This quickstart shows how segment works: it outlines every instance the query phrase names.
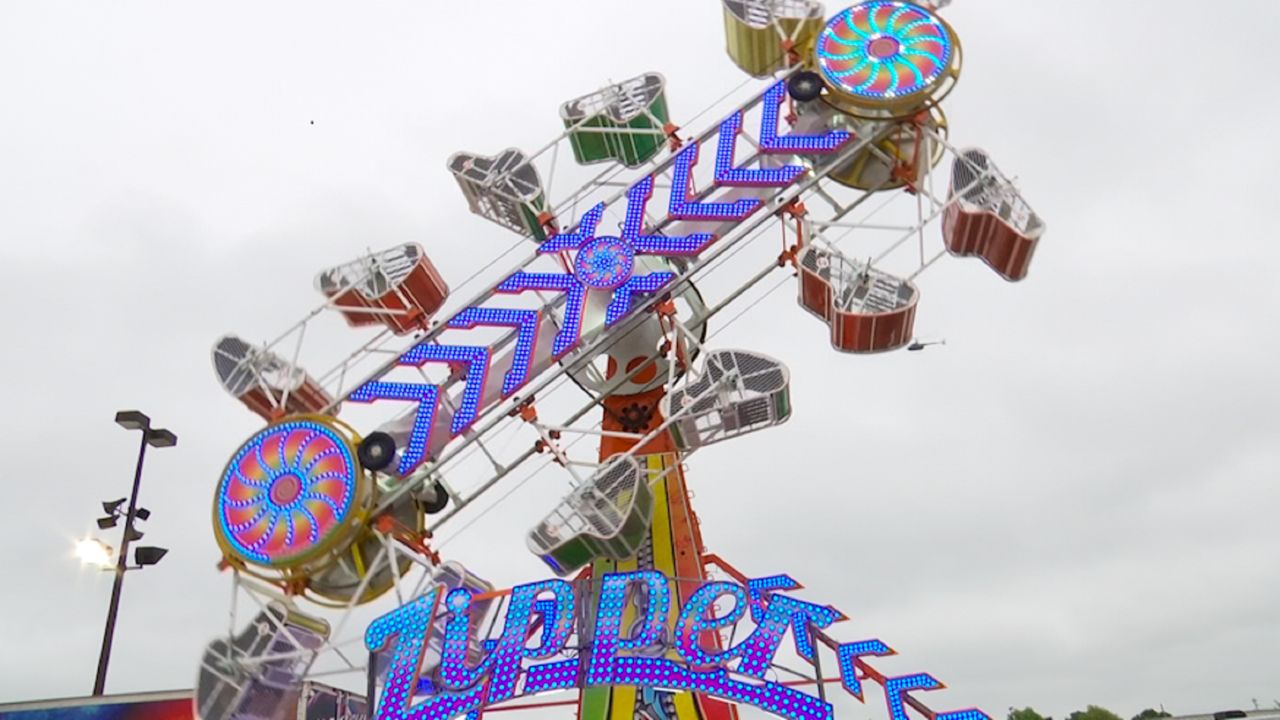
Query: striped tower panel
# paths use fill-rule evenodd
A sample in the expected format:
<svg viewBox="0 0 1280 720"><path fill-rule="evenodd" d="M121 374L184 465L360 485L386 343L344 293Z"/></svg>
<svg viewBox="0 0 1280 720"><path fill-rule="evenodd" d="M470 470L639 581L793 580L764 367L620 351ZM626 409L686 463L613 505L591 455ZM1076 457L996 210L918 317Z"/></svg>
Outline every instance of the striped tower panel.
<svg viewBox="0 0 1280 720"><path fill-rule="evenodd" d="M680 607L706 578L702 560L704 549L696 518L690 507L688 491L679 458L669 437L663 436L647 444L639 457L653 478L663 477L654 487L654 512L648 539L636 557L625 561L597 560L592 566L592 577L597 578L606 572L655 569L670 577L678 578L670 611L672 623ZM655 720L738 720L735 704L689 692L649 692L631 687L589 688L580 694L577 720L632 720L640 717ZM605 399L604 430L623 431L618 419L622 407L639 403L653 409L652 427L662 422L658 407L664 391L660 389L639 395ZM603 438L600 451L601 460L630 449L635 443L621 438ZM719 644L717 635L708 634L707 645ZM629 609L624 617L624 627L635 615ZM598 589L593 589L593 599L598 602Z"/></svg>

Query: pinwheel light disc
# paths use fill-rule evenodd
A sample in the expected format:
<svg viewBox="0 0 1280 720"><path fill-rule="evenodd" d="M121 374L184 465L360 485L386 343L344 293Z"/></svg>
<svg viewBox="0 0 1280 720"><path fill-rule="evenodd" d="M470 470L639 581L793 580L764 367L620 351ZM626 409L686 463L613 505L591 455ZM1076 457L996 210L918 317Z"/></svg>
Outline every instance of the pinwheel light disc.
<svg viewBox="0 0 1280 720"><path fill-rule="evenodd" d="M220 481L215 499L215 528L225 550L242 560L267 567L290 567L301 563L340 542L359 507L364 480L348 441L332 426L317 420L295 418L266 427L246 441L229 462Z"/></svg>
<svg viewBox="0 0 1280 720"><path fill-rule="evenodd" d="M929 10L911 3L894 0L872 0L847 9L831 19L819 35L815 50L818 70L832 89L846 96L872 102L890 103L918 95L927 95L936 89L951 65L956 48L954 39L947 25Z"/></svg>

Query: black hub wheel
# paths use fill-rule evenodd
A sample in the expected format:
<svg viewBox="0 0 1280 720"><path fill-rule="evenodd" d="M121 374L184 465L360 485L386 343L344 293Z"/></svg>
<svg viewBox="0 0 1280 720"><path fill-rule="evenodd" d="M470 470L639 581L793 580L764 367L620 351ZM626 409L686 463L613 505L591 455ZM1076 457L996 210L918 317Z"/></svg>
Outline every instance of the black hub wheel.
<svg viewBox="0 0 1280 720"><path fill-rule="evenodd" d="M811 71L801 71L793 75L788 82L788 92L793 99L800 102L808 102L816 99L821 95L824 85L821 76Z"/></svg>
<svg viewBox="0 0 1280 720"><path fill-rule="evenodd" d="M373 432L362 440L357 448L357 455L361 466L370 471L376 472L385 469L393 462L396 449L395 441L385 432Z"/></svg>
<svg viewBox="0 0 1280 720"><path fill-rule="evenodd" d="M428 502L423 502L423 511L427 514L435 514L441 512L448 504L449 498L443 487L437 483L432 486L434 493L434 499Z"/></svg>

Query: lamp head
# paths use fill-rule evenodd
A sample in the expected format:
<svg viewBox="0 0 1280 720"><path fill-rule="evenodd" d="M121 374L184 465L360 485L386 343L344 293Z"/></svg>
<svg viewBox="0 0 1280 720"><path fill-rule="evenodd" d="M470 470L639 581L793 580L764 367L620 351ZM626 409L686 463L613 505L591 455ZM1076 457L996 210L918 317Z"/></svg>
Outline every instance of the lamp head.
<svg viewBox="0 0 1280 720"><path fill-rule="evenodd" d="M155 429L153 430L148 430L146 434L146 442L150 445L157 448L170 447L176 445L177 439L175 434L166 429Z"/></svg>
<svg viewBox="0 0 1280 720"><path fill-rule="evenodd" d="M105 569L112 567L115 563L113 548L95 539L86 538L76 543L75 551L82 564Z"/></svg>
<svg viewBox="0 0 1280 720"><path fill-rule="evenodd" d="M115 422L126 429L135 430L146 430L150 425L150 421L149 417L139 411L134 410L118 411L115 417Z"/></svg>
<svg viewBox="0 0 1280 720"><path fill-rule="evenodd" d="M135 561L139 566L148 566L157 564L168 552L166 548L147 546L141 546L136 548L134 553Z"/></svg>

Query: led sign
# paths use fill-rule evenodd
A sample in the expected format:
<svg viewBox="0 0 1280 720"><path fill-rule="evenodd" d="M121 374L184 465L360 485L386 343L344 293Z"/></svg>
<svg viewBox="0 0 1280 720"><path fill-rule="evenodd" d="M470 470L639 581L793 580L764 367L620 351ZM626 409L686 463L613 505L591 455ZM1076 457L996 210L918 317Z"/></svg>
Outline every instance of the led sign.
<svg viewBox="0 0 1280 720"><path fill-rule="evenodd" d="M382 381L382 374L354 390L348 399L354 402L410 402L418 404L412 430L400 456L398 471L404 476L430 457L431 449L469 430L484 410L516 392L541 369L575 349L583 339L582 319L588 292L610 294L603 325L613 327L633 310L638 296L657 294L677 277L666 270L637 273L636 255L695 258L718 239L715 233L701 232L670 236L645 232L646 210L654 189L654 175L647 175L628 188L623 226L617 235L596 233L607 206L601 202L584 213L574 230L549 237L539 246L538 255L576 254L573 262L561 273L517 270L494 287L497 294L519 294L538 291L564 294L564 318L549 345L538 342L542 314L471 306L444 323L452 329L468 329L481 325L519 327L520 336L498 392L486 393L487 372L496 355L492 348L438 343L433 336L402 354L398 366L421 367L428 363L446 363L467 383L450 422L432 437L443 402L438 384ZM736 150L744 121L741 109L723 121L714 137L689 143L675 156L666 219L654 227L665 226L670 221L738 223L760 210L763 201L752 196L730 200L709 200L720 190L734 188L783 188L797 181L807 171L800 165L767 166L767 156L835 153L853 138L846 130L831 130L819 135L793 134L778 136L779 108L785 97L785 82L778 82L763 94L757 157L740 165ZM694 193L691 174L698 162L701 144L715 145L713 183L701 193Z"/></svg>
<svg viewBox="0 0 1280 720"><path fill-rule="evenodd" d="M384 659L374 720L447 720L519 697L563 689L617 686L692 692L753 706L785 720L832 720L832 706L820 697L766 678L788 634L798 655L815 662L818 642L829 646L836 654L842 684L849 693L862 700L864 680L871 678L883 687L891 720L906 720L907 692L942 688L942 684L926 673L889 677L868 666L865 657L894 654L879 639L836 644L822 630L845 617L835 609L780 594L800 586L786 574L751 580L745 586L721 581L703 583L678 609L673 604L673 580L656 571L602 574L591 588L557 579L512 587L498 637L476 643L471 636L480 619L471 617L474 598L469 590L437 588L374 621L365 633L367 649ZM936 714L933 720L990 720L981 711L970 709ZM714 631L736 627L750 616L754 629L738 628L733 645L722 648ZM438 664L423 666L429 647L440 647ZM431 636L443 627L443 638Z"/></svg>

